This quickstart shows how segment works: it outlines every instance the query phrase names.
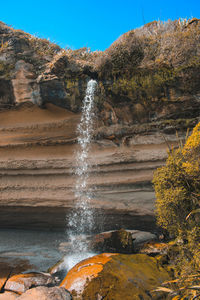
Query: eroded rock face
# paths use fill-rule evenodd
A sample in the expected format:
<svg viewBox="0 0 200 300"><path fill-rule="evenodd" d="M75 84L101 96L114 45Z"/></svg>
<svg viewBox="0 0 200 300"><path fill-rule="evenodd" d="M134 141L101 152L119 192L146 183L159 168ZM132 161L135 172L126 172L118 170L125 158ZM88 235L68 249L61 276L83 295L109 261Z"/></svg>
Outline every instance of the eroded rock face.
<svg viewBox="0 0 200 300"><path fill-rule="evenodd" d="M40 95L39 87L36 83L36 76L34 68L32 64L28 63L27 63L23 60L18 60L15 66L14 78L12 80L13 87L15 98L15 103L20 103L28 101L30 101L38 105L42 105L42 101Z"/></svg>
<svg viewBox="0 0 200 300"><path fill-rule="evenodd" d="M61 285L67 287L72 294L74 299L114 299L118 300L125 299L130 300L135 299L139 300L142 299L146 300L151 299L165 299L165 297L161 298L161 294L157 295L151 291L158 286L164 281L171 278L165 269L158 265L158 261L154 258L142 254L124 255L123 254L117 255L112 255L107 258L107 254L102 254L83 261L78 264L73 268L69 272ZM106 260L101 260L105 256Z"/></svg>
<svg viewBox="0 0 200 300"><path fill-rule="evenodd" d="M13 89L13 87L11 81L9 80L1 79L0 77L0 109L3 109L11 107L14 104L15 100Z"/></svg>
<svg viewBox="0 0 200 300"><path fill-rule="evenodd" d="M57 76L53 75L47 75L43 76L38 79L40 92L41 97L42 101L43 104L49 102L57 105L64 108L71 109L72 109L71 105L72 101L68 95L64 84Z"/></svg>

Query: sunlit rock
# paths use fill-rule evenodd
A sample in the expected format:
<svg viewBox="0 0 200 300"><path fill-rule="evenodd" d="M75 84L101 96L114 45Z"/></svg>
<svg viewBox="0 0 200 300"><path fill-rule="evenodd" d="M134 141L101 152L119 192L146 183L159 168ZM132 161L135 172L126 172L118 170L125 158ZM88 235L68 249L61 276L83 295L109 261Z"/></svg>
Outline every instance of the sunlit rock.
<svg viewBox="0 0 200 300"><path fill-rule="evenodd" d="M130 255L118 254L101 254L81 262L71 269L61 284L63 286L67 288L72 294L74 299L107 299L105 300L113 299L118 300L122 299L131 300L138 300L142 299L146 300L153 299L163 299L160 294L153 293L153 289L160 285L163 281L170 279L170 276L164 268L160 266L156 258L153 258L143 254L134 254Z"/></svg>
<svg viewBox="0 0 200 300"><path fill-rule="evenodd" d="M18 274L13 276L9 278L5 285L4 289L7 290L16 292L20 294L25 292L27 290L34 286L46 286L50 285L55 284L55 280L54 279L50 274L46 273L41 273L31 272L33 273Z"/></svg>
<svg viewBox="0 0 200 300"><path fill-rule="evenodd" d="M38 287L32 288L26 292L17 299L22 300L37 300L35 299L44 300L72 300L72 298L69 292L65 289L61 287L53 287L47 288L49 287L40 286L42 287Z"/></svg>

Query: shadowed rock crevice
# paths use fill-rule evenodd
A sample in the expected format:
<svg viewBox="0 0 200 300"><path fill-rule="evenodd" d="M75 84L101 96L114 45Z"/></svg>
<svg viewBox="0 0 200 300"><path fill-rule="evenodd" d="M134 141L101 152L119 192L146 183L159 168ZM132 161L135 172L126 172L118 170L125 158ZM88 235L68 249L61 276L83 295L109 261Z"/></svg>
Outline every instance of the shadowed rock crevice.
<svg viewBox="0 0 200 300"><path fill-rule="evenodd" d="M14 104L15 100L13 89L13 87L11 81L9 80L1 79L0 77L0 109L3 109L8 108Z"/></svg>

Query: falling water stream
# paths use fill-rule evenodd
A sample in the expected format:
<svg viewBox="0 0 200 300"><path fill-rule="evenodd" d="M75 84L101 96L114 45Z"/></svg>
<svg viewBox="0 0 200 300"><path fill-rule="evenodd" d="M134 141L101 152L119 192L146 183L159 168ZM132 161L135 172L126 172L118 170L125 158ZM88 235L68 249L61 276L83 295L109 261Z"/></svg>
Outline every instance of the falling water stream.
<svg viewBox="0 0 200 300"><path fill-rule="evenodd" d="M83 259L93 255L88 248L88 245L86 241L83 237L86 233L89 234L94 226L94 215L91 206L92 193L92 189L89 185L89 179L91 167L91 161L89 157L89 153L91 146L91 142L93 137L94 125L94 97L97 84L96 80L90 80L87 85L86 93L85 97L83 101L81 119L79 124L77 128L79 149L76 153L76 165L75 176L76 174L75 194L76 202L75 207L72 213L69 217L69 225L70 229L69 234L68 232L71 248L71 255L66 257L66 263L68 270L75 264Z"/></svg>

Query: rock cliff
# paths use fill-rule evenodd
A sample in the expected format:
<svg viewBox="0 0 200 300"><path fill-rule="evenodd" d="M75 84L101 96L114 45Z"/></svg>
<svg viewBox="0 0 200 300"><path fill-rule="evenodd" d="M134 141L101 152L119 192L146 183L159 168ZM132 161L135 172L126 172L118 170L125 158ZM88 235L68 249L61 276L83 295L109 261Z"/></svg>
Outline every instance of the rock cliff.
<svg viewBox="0 0 200 300"><path fill-rule="evenodd" d="M193 128L199 120L200 112L200 71L199 47L200 35L200 22L196 18L187 22L176 21L165 23L154 22L139 29L133 30L123 35L104 52L90 52L86 49L74 50L64 50L44 39L39 39L21 31L13 29L0 22L0 191L0 227L53 228L64 228L66 222L65 217L74 206L74 196L73 189L75 181L74 168L75 168L74 155L77 148L77 135L76 128L80 118L80 109L88 79L93 78L98 79L98 89L96 93L96 125L91 152L91 162L94 166L92 171L90 184L96 186L92 205L96 212L97 226L94 230L101 230L98 225L104 216L104 230L124 227L145 230L155 230L154 209L154 194L151 183L153 171L164 163L167 155L167 149L183 141L187 131Z"/></svg>

